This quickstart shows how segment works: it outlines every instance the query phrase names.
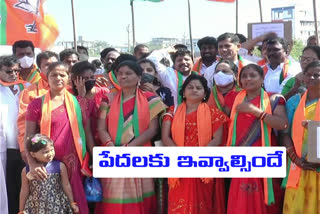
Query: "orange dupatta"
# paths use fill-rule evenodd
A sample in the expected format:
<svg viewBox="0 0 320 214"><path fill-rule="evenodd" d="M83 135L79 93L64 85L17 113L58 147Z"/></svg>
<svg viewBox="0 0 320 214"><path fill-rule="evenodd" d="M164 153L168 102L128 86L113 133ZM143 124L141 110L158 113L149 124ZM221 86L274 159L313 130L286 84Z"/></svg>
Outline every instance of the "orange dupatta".
<svg viewBox="0 0 320 214"><path fill-rule="evenodd" d="M197 113L197 120L198 134L199 146L207 146L211 139L213 135L211 127L212 127L211 123L211 117L208 115L211 115L211 111L209 107L206 103L202 103L198 106ZM171 128L172 138L174 142L175 142L177 146L184 146L185 130L186 107L186 103L184 101L177 109L174 115ZM168 178L168 183L170 188L175 188L179 183L179 178ZM214 178L200 178L205 183L210 182Z"/></svg>
<svg viewBox="0 0 320 214"><path fill-rule="evenodd" d="M294 114L292 126L292 133L291 135L295 150L298 157L301 158L303 141L304 133L304 128L301 123L304 119L305 121L305 105L308 92L307 90L302 97ZM299 187L298 186L301 173L301 168L297 166L293 163L291 161L290 170L288 175L288 179L286 187L295 188ZM320 99L319 98L316 108L314 121L320 121Z"/></svg>
<svg viewBox="0 0 320 214"><path fill-rule="evenodd" d="M83 161L86 151L86 144L83 126L82 123L81 109L75 97L65 89L65 93L64 95L67 112L74 141L74 143L79 160L82 166ZM48 136L50 139L51 131L51 111L52 113L51 104L51 96L49 90L48 93L42 97L42 115L40 123L40 130L41 134Z"/></svg>
<svg viewBox="0 0 320 214"><path fill-rule="evenodd" d="M236 112L236 107L244 101L246 97L246 91L242 89L236 97L234 102L233 105L230 117L231 121L229 129L227 144L227 146L236 146L236 134L237 120L238 112ZM264 190L264 198L265 204L269 204L274 203L274 194L273 190L272 179L267 178L263 178ZM263 147L267 146L271 146L271 127L266 125L264 121L262 120L260 121L261 127L261 137L262 145ZM261 98L260 109L261 109L267 113L272 115L272 111L269 97L267 93L262 88L261 90Z"/></svg>
<svg viewBox="0 0 320 214"><path fill-rule="evenodd" d="M117 146L121 145L121 140L123 132L124 124L124 118L123 111L121 112L123 106L120 106L123 104L122 99L122 90L120 90L114 99L110 107L110 110L108 116L108 131L110 136ZM135 103L137 112L136 112L138 117L134 117L135 113L134 111L132 118L133 128L139 130L134 130L135 136L136 137L148 128L150 121L150 113L146 114L147 109L149 113L149 105L148 101L146 97L140 89L137 89L136 92Z"/></svg>
<svg viewBox="0 0 320 214"><path fill-rule="evenodd" d="M202 58L199 58L194 65L193 64L192 71L193 71L197 72L199 75L202 67Z"/></svg>

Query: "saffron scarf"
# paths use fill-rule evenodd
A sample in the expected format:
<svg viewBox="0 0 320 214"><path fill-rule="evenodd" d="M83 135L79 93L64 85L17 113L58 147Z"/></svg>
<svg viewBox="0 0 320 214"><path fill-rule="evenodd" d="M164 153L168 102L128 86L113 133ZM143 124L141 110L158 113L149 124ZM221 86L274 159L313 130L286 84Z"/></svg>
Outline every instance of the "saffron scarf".
<svg viewBox="0 0 320 214"><path fill-rule="evenodd" d="M182 88L182 86L184 82L182 73L176 70L175 69L175 73L177 82L177 101L179 106L182 102L183 100L181 95L180 97L180 93L179 93ZM199 74L195 71L191 71L190 75L191 74L197 74L197 75Z"/></svg>
<svg viewBox="0 0 320 214"><path fill-rule="evenodd" d="M288 76L288 71L290 64L291 66L291 61L287 59L286 60L284 63L282 71L280 74L279 83L280 86L281 84L286 77ZM265 64L263 67L264 73L264 75L265 77L268 71L268 66Z"/></svg>
<svg viewBox="0 0 320 214"><path fill-rule="evenodd" d="M264 67L267 63L265 59L263 59L259 61L258 60L257 64L262 67L263 65Z"/></svg>
<svg viewBox="0 0 320 214"><path fill-rule="evenodd" d="M24 88L26 88L26 84L27 82L23 80L19 80L12 82L4 82L0 80L0 84L7 87L11 86L18 85L21 92Z"/></svg>
<svg viewBox="0 0 320 214"><path fill-rule="evenodd" d="M82 118L81 109L77 100L75 96L74 96L65 89L64 99L65 97L65 103L69 120L73 138L76 150L79 160L82 166L84 157L86 153L86 141L85 134L82 122ZM51 129L51 114L52 110L51 105L51 99L50 90L46 95L42 96L42 115L40 123L40 128L41 134L48 136L50 139Z"/></svg>
<svg viewBox="0 0 320 214"><path fill-rule="evenodd" d="M236 146L237 138L236 134L237 126L237 122L238 112L236 112L236 107L244 101L246 97L246 91L242 90L236 97L233 105L230 117L231 119L231 123L229 129L227 144L227 146ZM263 178L264 190L264 198L265 204L269 205L275 202L274 199L274 194L273 189L272 178ZM261 133L261 137L262 145L263 147L267 146L267 147L271 146L271 128L262 120L260 121ZM261 88L260 103L260 109L268 114L272 114L272 111L268 94Z"/></svg>
<svg viewBox="0 0 320 214"><path fill-rule="evenodd" d="M118 82L113 70L111 70L108 75L109 75L109 78L112 83L117 90L121 90L121 88Z"/></svg>
<svg viewBox="0 0 320 214"><path fill-rule="evenodd" d="M207 146L211 139L213 135L212 131L211 118L211 111L209 106L205 103L201 103L198 107L197 112L197 124L198 136L199 146ZM185 130L185 121L187 108L184 101L177 109L174 115L171 128L172 138L174 142L175 142L177 146L184 146ZM170 188L175 188L179 183L179 178L168 178L168 183ZM205 183L210 182L214 178L200 178Z"/></svg>
<svg viewBox="0 0 320 214"><path fill-rule="evenodd" d="M238 72L237 81L237 85L240 85L240 81L239 83L240 79L240 75L241 71L244 66L244 61L242 57L243 56L238 55L238 61L239 59L238 63L239 61L238 68Z"/></svg>
<svg viewBox="0 0 320 214"><path fill-rule="evenodd" d="M291 136L297 156L301 158L303 142L304 134L304 130L305 130L301 123L305 118L305 105L307 97L308 91L306 91L303 96L302 96L300 101L294 114L293 119L291 131ZM292 163L290 159L290 162L288 162L288 168L290 169L288 175L284 184L286 187L293 188L297 188L298 186L301 173L301 168ZM315 112L315 116L314 120L316 121L320 121L320 99L318 99L318 100Z"/></svg>
<svg viewBox="0 0 320 214"><path fill-rule="evenodd" d="M41 79L36 83L37 87L37 90L38 96L42 96L44 94L49 90L49 86L47 78L43 73L40 73Z"/></svg>
<svg viewBox="0 0 320 214"><path fill-rule="evenodd" d="M194 65L192 69L192 71L194 71L198 73L199 75L202 68L202 62L203 62L202 58L199 58Z"/></svg>
<svg viewBox="0 0 320 214"><path fill-rule="evenodd" d="M116 146L121 146L122 136L125 130L124 123L125 123L123 111L123 95L121 90L114 99L111 105L110 110L108 116L108 130L110 135ZM135 104L133 112L132 121L134 133L134 136L137 137L144 131L148 128L150 121L149 105L148 101L146 97L140 89L136 89ZM147 109L148 113L145 113ZM128 143L130 142L125 142Z"/></svg>
<svg viewBox="0 0 320 214"><path fill-rule="evenodd" d="M39 70L36 65L33 65L33 67L26 79L25 81L30 83L33 84L39 81L41 78ZM22 81L23 80L19 75L18 74L18 79L19 77Z"/></svg>

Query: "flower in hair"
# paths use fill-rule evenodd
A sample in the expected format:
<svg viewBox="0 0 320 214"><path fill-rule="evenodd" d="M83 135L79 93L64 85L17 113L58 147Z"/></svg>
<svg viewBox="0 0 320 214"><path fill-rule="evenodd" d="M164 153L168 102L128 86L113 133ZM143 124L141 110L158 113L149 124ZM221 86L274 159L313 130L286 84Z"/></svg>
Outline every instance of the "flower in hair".
<svg viewBox="0 0 320 214"><path fill-rule="evenodd" d="M35 136L35 138L34 136L31 140L32 144L33 145L39 142L43 144L44 145L48 144L47 143L45 140L41 140L40 137Z"/></svg>

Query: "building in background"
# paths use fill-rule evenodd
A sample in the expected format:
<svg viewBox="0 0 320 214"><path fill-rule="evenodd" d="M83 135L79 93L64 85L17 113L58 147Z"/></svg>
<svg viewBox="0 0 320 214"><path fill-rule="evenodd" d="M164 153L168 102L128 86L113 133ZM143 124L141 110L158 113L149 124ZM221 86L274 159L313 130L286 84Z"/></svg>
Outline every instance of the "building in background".
<svg viewBox="0 0 320 214"><path fill-rule="evenodd" d="M302 40L305 45L308 37L315 34L315 24L313 12L313 7L312 2L308 1L296 0L278 0L272 2L271 7L271 21L292 21L292 34L293 39L297 39ZM318 21L318 34L320 34L320 21Z"/></svg>

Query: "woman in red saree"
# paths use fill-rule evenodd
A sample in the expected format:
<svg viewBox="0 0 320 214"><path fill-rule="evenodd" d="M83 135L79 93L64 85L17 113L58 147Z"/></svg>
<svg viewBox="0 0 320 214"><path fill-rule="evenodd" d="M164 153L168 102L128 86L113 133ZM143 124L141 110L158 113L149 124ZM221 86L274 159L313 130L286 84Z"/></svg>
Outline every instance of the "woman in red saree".
<svg viewBox="0 0 320 214"><path fill-rule="evenodd" d="M138 86L142 73L140 66L135 61L124 61L116 68L117 79L121 87L121 91L116 95L111 104L106 100L101 104L98 122L98 128L99 136L103 146L151 146L150 140L155 136L158 130L158 114L165 110L165 106L162 102L160 97L152 93L141 91ZM112 213L123 214L127 213L138 214L157 213L156 202L156 198L153 178L102 178L101 181L103 189L103 201L96 205L95 213Z"/></svg>
<svg viewBox="0 0 320 214"><path fill-rule="evenodd" d="M81 214L89 213L86 199L83 187L81 171L80 170L86 150L85 136L82 122L82 118L80 106L75 97L69 93L66 89L69 79L68 66L60 62L56 62L49 65L47 76L50 89L44 96L33 100L28 107L26 117L26 138L34 135L40 128L40 133L45 135L52 139L54 143L55 153L55 159L61 161L66 165L71 186L75 201L70 203L77 203ZM40 179L46 179L47 175L46 171L43 166L36 163L29 153L25 149L27 159L30 167L30 171L35 178Z"/></svg>
<svg viewBox="0 0 320 214"><path fill-rule="evenodd" d="M199 75L191 74L185 81L182 87L180 94L185 101L179 106L175 112L172 106L164 118L162 129L162 141L167 146L219 146L222 142L223 128L223 124L228 120L227 116L215 107L209 107L206 102L209 96L210 92L207 86L207 82L205 78ZM219 213L225 213L225 191L223 179L205 178L168 178L169 188L168 213L204 214Z"/></svg>
<svg viewBox="0 0 320 214"><path fill-rule="evenodd" d="M262 68L254 64L250 64L242 68L239 82L243 90L240 92L230 92L226 98L226 112L231 112L230 118L231 120L228 137L227 146L277 146L275 138L271 133L271 128L279 130L285 129L288 124L284 106L285 102L284 98L280 95L273 95L265 92L262 86L263 82L263 72ZM281 213L283 200L283 192L280 187L281 179L263 178L233 178L230 185L227 214L252 214Z"/></svg>

